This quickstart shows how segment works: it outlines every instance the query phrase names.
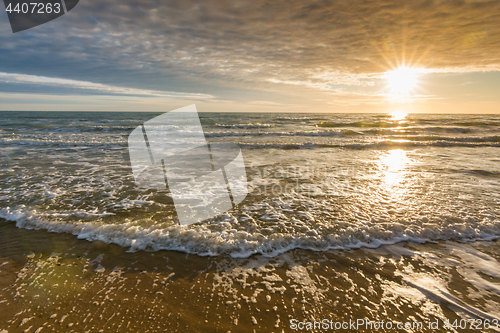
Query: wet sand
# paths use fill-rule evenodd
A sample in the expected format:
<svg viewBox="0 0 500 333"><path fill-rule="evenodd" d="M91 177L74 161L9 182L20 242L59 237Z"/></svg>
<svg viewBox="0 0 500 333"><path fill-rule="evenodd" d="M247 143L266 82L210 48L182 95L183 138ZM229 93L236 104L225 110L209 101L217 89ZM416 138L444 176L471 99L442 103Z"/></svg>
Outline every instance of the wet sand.
<svg viewBox="0 0 500 333"><path fill-rule="evenodd" d="M41 230L28 230L16 228L14 223L2 221L0 227L0 332L292 332L290 320L307 321L344 321L363 319L373 321L421 321L424 329L408 329L407 332L447 331L442 326L445 320L494 316L500 304L500 298L493 286L500 286L500 276L495 276L494 263L489 275L471 266L475 260L465 256L477 254L481 260L500 262L500 253L497 242L481 242L466 244L443 242L432 244L401 243L376 249L318 252L298 249L272 258L255 255L245 259L235 259L228 256L204 257L171 251L131 253L116 245L80 240L73 235L51 233ZM439 330L427 328L428 322L441 321ZM377 330L361 327L356 330L349 329L341 331L371 332ZM475 271L483 281L482 285L473 275ZM307 331L317 332L330 330L315 329Z"/></svg>

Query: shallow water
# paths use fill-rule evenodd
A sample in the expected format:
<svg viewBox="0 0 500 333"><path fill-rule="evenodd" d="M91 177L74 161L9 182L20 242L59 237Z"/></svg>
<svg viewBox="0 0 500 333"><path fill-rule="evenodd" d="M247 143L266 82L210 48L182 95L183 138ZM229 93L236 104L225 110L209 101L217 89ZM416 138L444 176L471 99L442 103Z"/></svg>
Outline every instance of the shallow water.
<svg viewBox="0 0 500 333"><path fill-rule="evenodd" d="M209 143L232 142L241 145L251 192L239 206L216 218L186 227L179 226L169 191L146 190L135 187L127 150L127 135L135 128L158 113L0 112L0 284L1 332L42 331L151 331L250 332L291 331L290 319L304 321L361 319L427 323L439 320L439 331L444 331L443 322L473 318L490 321L500 317L500 257L496 240L500 237L500 178L499 137L500 115L410 115L402 120L385 115L293 114L199 114ZM448 331L468 331L451 327Z"/></svg>
<svg viewBox="0 0 500 333"><path fill-rule="evenodd" d="M327 322L340 323L362 320L373 323L390 322L395 326L399 323L408 325L404 332L500 332L496 324L500 314L500 253L497 241L458 243L452 241L422 244L406 242L382 246L376 249L334 250L319 252L298 249L270 258L259 255L238 259L226 255L203 257L172 251L130 253L117 245L79 240L68 234L56 234L23 229L4 223L0 228L0 332L293 332L294 319L300 322ZM373 332L394 330L376 330L365 323L353 329L341 330L348 332ZM444 329L445 322L455 323L465 325L464 329ZM334 331L330 329L312 329L299 331L319 332ZM469 329L473 319L475 329ZM437 323L437 327L430 327L430 323ZM490 328L485 330L486 319Z"/></svg>
<svg viewBox="0 0 500 333"><path fill-rule="evenodd" d="M127 136L136 127L157 114L132 113L26 112L1 112L0 217L15 222L20 227L72 233L83 239L110 242L135 250L175 250L203 255L229 254L234 257L246 257L255 253L271 256L297 248L319 250L356 248L362 246L375 247L400 241L455 240L459 241L492 240L500 236L500 159L498 154L500 117L492 115L411 115L403 119L394 119L387 115L269 114L200 114L209 143L234 142L242 147L249 183L250 194L238 207L204 223L181 228L176 222L177 218L169 192L139 189L133 181L127 148Z"/></svg>

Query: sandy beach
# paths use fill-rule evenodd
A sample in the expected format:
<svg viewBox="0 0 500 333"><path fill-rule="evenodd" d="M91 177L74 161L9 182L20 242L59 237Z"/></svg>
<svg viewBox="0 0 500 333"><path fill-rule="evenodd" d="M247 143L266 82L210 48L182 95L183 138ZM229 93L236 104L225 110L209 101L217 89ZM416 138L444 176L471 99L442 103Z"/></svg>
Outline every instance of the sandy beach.
<svg viewBox="0 0 500 333"><path fill-rule="evenodd" d="M500 332L500 0L299 0L295 1L243 0L46 0L35 2L4 0L5 9L0 20L0 333L157 333L434 332L453 333Z"/></svg>
<svg viewBox="0 0 500 333"><path fill-rule="evenodd" d="M0 332L263 332L328 331L367 332L386 331L431 332L495 331L500 313L500 253L498 249L498 165L495 155L498 145L494 135L499 123L495 116L478 116L476 122L435 115L410 115L406 120L385 115L254 115L208 114L201 117L209 143L233 142L241 147L245 161L249 193L240 205L212 219L186 226L179 225L171 196L167 191L137 188L133 180L126 145L127 134L151 114L90 113L63 115L56 113L17 115L18 120L4 113L1 184L0 233Z"/></svg>
<svg viewBox="0 0 500 333"><path fill-rule="evenodd" d="M263 332L293 332L293 321L310 322L327 320L333 322L366 321L423 324L422 330L415 326L406 332L448 332L443 323L468 318L487 317L499 309L500 297L487 288L500 282L500 276L492 273L499 267L500 253L497 242L483 242L467 244L444 242L433 244L400 243L375 249L319 252L296 250L270 259L257 255L243 259L234 259L226 256L203 257L170 251L129 253L119 246L76 239L73 235L56 234L40 231L19 229L11 224L1 223L0 252L0 319L2 332ZM364 324L345 332L368 332L377 331ZM438 320L439 330L428 328L429 323ZM312 332L336 331L325 328L308 330Z"/></svg>

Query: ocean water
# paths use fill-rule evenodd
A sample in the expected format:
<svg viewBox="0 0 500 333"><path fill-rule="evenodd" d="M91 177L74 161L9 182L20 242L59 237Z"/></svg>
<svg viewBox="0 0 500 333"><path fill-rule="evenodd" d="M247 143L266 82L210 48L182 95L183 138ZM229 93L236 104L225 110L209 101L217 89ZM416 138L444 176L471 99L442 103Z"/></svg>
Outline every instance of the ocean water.
<svg viewBox="0 0 500 333"><path fill-rule="evenodd" d="M127 136L136 127L161 113L0 112L0 332L290 332L293 319L301 322L361 320L410 323L405 332L500 332L500 147L499 115L269 114L199 113L209 143L233 142L241 147L248 177L249 195L241 204L218 217L185 227L179 226L169 191L138 189L133 179L127 148ZM379 332L367 326L360 326L355 332ZM310 332L324 332L330 330L314 329ZM446 321L455 327L444 328ZM438 329L428 324L438 322Z"/></svg>
<svg viewBox="0 0 500 333"><path fill-rule="evenodd" d="M118 244L131 250L174 250L201 255L228 254L233 257L247 257L256 253L271 257L296 248L319 250L376 247L405 240L422 242L444 240L469 241L497 239L500 235L500 115L460 115L308 114L199 113L208 142L234 142L242 147L249 183L250 194L239 206L216 218L186 227L179 226L169 191L137 189L133 180L127 148L127 136L136 127L160 113L0 112L0 217L23 228L70 233L80 238Z"/></svg>

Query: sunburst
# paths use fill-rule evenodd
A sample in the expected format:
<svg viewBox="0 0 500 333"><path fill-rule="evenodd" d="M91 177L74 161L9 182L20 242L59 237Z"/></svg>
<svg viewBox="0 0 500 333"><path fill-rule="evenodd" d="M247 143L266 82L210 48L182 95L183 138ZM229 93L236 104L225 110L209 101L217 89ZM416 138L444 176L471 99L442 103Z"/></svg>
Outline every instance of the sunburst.
<svg viewBox="0 0 500 333"><path fill-rule="evenodd" d="M417 92L420 88L419 83L419 79L421 75L427 72L422 63L428 54L428 50L419 53L415 48L411 54L407 54L405 45L403 45L401 51L401 55L394 51L397 49L393 47L388 48L378 49L382 58L386 62L380 66L385 69L381 77L387 82L388 98L396 100L410 100ZM420 53L419 57L416 55Z"/></svg>
<svg viewBox="0 0 500 333"><path fill-rule="evenodd" d="M390 90L392 95L398 95L409 96L413 92L417 85L418 75L421 69L413 68L403 66L396 69L386 72L386 78L388 82L388 86Z"/></svg>

